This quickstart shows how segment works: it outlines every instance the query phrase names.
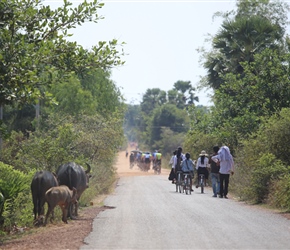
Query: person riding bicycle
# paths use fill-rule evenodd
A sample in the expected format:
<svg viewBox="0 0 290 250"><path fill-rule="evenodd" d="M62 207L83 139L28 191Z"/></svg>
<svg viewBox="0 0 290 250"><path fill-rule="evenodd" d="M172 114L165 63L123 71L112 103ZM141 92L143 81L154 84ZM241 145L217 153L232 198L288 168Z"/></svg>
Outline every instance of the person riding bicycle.
<svg viewBox="0 0 290 250"><path fill-rule="evenodd" d="M132 151L129 158L130 159L130 163L134 163L135 159L134 153Z"/></svg>
<svg viewBox="0 0 290 250"><path fill-rule="evenodd" d="M182 171L181 169L181 165L182 161L186 159L184 154L182 154L182 148L180 147L178 147L176 153L175 157L174 158L174 165L175 173L176 175L178 171Z"/></svg>
<svg viewBox="0 0 290 250"><path fill-rule="evenodd" d="M144 156L145 167L145 171L149 171L150 169L150 163L152 159L152 156L150 152L146 152Z"/></svg>
<svg viewBox="0 0 290 250"><path fill-rule="evenodd" d="M158 150L155 154L155 160L156 164L154 165L159 166L157 165L161 166L161 163L162 155Z"/></svg>
<svg viewBox="0 0 290 250"><path fill-rule="evenodd" d="M206 157L209 155L207 155L205 150L202 150L197 161L196 166L197 171L198 175L196 188L200 187L199 186L199 177L202 173L204 175L205 179L205 187L206 185L206 180L208 180L209 173L207 167L208 167L209 159Z"/></svg>
<svg viewBox="0 0 290 250"><path fill-rule="evenodd" d="M176 149L173 153L173 154L169 162L170 167L171 165L171 170L168 178L171 182L172 180L172 184L175 184L176 179L175 170L174 159L176 155L177 151Z"/></svg>
<svg viewBox="0 0 290 250"><path fill-rule="evenodd" d="M192 186L193 185L192 180L194 176L194 164L192 160L190 158L190 154L188 153L186 153L185 156L186 159L182 161L182 163L181 168L183 173L186 174L184 173L190 174L190 183L191 191L193 191Z"/></svg>

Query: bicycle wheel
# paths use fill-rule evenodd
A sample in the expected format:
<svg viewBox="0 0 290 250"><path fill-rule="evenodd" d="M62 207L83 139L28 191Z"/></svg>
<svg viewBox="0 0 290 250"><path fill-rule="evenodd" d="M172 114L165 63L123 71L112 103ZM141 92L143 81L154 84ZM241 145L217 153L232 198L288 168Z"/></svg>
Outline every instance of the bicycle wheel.
<svg viewBox="0 0 290 250"><path fill-rule="evenodd" d="M185 192L184 191L182 183L180 183L179 188L179 192L181 193Z"/></svg>
<svg viewBox="0 0 290 250"><path fill-rule="evenodd" d="M201 180L201 184L200 182L201 189L201 193L204 193L204 182L202 178Z"/></svg>
<svg viewBox="0 0 290 250"><path fill-rule="evenodd" d="M180 180L181 182L180 178L180 174L178 173L177 173L176 184L176 192L180 191L179 190Z"/></svg>
<svg viewBox="0 0 290 250"><path fill-rule="evenodd" d="M191 189L190 178L187 178L187 185L189 194L191 195Z"/></svg>
<svg viewBox="0 0 290 250"><path fill-rule="evenodd" d="M181 173L178 173L177 181L178 183L178 189L179 193L183 192L182 183Z"/></svg>

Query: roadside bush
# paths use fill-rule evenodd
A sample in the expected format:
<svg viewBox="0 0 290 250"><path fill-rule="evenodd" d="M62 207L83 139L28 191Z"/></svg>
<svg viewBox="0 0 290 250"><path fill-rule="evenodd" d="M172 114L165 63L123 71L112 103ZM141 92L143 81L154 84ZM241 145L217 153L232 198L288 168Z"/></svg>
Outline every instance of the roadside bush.
<svg viewBox="0 0 290 250"><path fill-rule="evenodd" d="M279 160L271 153L266 153L261 155L257 154L256 155L244 155L243 161L239 161L240 159L239 157L237 158L235 174L232 179L231 184L231 188L234 193L242 200L246 201L250 201L254 203L266 203L270 194L271 190L273 190L273 183L279 182L280 178L288 173L289 173L289 169Z"/></svg>
<svg viewBox="0 0 290 250"><path fill-rule="evenodd" d="M271 188L276 186L276 183L281 181L279 178L288 173L289 157L290 153L289 148L290 115L290 108L285 108L278 114L272 116L272 117L263 119L258 131L252 134L247 140L243 140L236 151L235 163L236 169L233 181L231 183L231 189L241 200L252 201L258 203L263 202L267 202L273 191Z"/></svg>
<svg viewBox="0 0 290 250"><path fill-rule="evenodd" d="M73 161L83 166L86 162L90 163L92 170L89 188L83 194L80 201L80 206L86 206L93 198L99 194L108 192L111 185L115 180L115 171L114 166L116 154L120 145L122 145L124 134L122 130L122 119L117 115L113 115L107 120L100 116L80 116L76 119L75 117L53 114L45 120L41 121L37 130L26 137L20 132L13 132L10 138L4 141L3 152L1 155L0 170L1 175L0 184L0 191L3 195L5 199L2 215L0 214L4 220L1 229L9 232L14 225L21 226L30 226L33 222L33 205L30 187L31 180L37 170L47 170L55 172L59 165ZM9 162L9 166L4 163Z"/></svg>
<svg viewBox="0 0 290 250"><path fill-rule="evenodd" d="M206 150L207 154L211 154L213 150L213 146L218 145L218 141L217 137L210 134L206 134L200 133L195 131L194 133L193 130L188 138L187 136L185 140L183 152L189 152L191 156L191 159L196 160L197 160L199 155L202 150Z"/></svg>
<svg viewBox="0 0 290 250"><path fill-rule="evenodd" d="M26 204L28 204L28 194L30 194L30 179L32 178L32 174L26 174L20 171L13 169L13 167L0 162L0 171L1 175L0 184L0 191L4 197L4 205L1 216L2 220L1 230L10 231L12 227L15 223L22 223L26 224L26 220L22 221L18 219L24 215L23 210L27 208ZM30 214L33 213L31 209ZM19 215L19 210L21 212Z"/></svg>
<svg viewBox="0 0 290 250"><path fill-rule="evenodd" d="M272 184L279 180L280 176L282 176L288 172L288 170L282 162L276 159L275 155L268 153L270 154L265 154L260 157L256 162L256 164L254 168L251 172L249 176L249 184L246 189L247 195L247 199L252 201L256 203L261 203L267 201L270 190Z"/></svg>
<svg viewBox="0 0 290 250"><path fill-rule="evenodd" d="M285 210L285 212L290 212L290 174L289 174L282 176L278 181L274 183L272 188L270 190L269 199L269 203L273 206L283 210Z"/></svg>

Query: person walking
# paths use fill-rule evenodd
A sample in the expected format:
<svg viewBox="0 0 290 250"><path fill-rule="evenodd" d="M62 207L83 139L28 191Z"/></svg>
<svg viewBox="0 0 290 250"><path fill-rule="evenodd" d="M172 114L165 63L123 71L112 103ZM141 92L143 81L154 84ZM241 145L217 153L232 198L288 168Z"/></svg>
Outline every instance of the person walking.
<svg viewBox="0 0 290 250"><path fill-rule="evenodd" d="M197 183L196 188L200 187L199 186L199 177L202 173L204 175L205 179L205 185L206 187L206 182L208 179L209 172L208 171L207 167L209 162L208 155L207 155L205 150L202 150L197 161L196 168L198 174L197 177Z"/></svg>
<svg viewBox="0 0 290 250"><path fill-rule="evenodd" d="M226 146L222 146L219 150L217 155L211 157L211 159L215 161L215 162L219 162L220 166L220 171L219 169L220 177L220 193L219 197L222 198L226 198L227 200L228 189L230 174L234 175L234 163L233 158L228 147Z"/></svg>
<svg viewBox="0 0 290 250"><path fill-rule="evenodd" d="M211 157L217 155L219 150L219 148L218 146L214 146L213 149L213 153L209 159L209 162L211 170L211 178L213 193L213 197L217 197L220 191L220 179L219 175L220 165L219 161L217 162L211 159Z"/></svg>

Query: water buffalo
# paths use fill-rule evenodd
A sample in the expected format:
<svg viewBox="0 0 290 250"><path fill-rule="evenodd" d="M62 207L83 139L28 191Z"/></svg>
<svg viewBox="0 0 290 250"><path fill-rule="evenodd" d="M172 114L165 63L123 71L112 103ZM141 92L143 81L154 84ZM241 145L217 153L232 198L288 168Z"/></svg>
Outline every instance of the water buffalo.
<svg viewBox="0 0 290 250"><path fill-rule="evenodd" d="M45 199L48 205L48 209L45 217L45 221L44 225L48 224L47 223L47 220L51 212L52 216L50 220L52 222L53 216L54 218L53 211L54 209L58 204L62 210L62 221L66 223L67 223L67 219L68 209L70 205L76 203L77 201L77 191L74 187L72 191L66 186L64 185L60 185L62 186L53 187L48 190L47 191L45 195Z"/></svg>
<svg viewBox="0 0 290 250"><path fill-rule="evenodd" d="M34 224L37 225L41 224L43 219L44 213L45 195L46 191L52 187L58 186L58 182L56 176L52 173L48 171L44 170L35 173L31 183L31 189L34 208L33 210L34 214Z"/></svg>
<svg viewBox="0 0 290 250"><path fill-rule="evenodd" d="M91 177L89 173L91 169L90 165L86 162L88 169L86 170L81 166L73 162L69 162L58 167L56 174L57 174L58 180L60 185L64 185L68 186L71 190L76 187L77 193L77 200L78 202L80 198L85 189L88 188L89 178ZM75 209L73 209L73 204L69 207L68 215L71 219L75 219L76 218L74 217L78 215L78 204L75 204Z"/></svg>

